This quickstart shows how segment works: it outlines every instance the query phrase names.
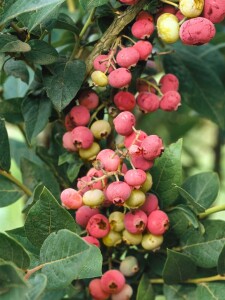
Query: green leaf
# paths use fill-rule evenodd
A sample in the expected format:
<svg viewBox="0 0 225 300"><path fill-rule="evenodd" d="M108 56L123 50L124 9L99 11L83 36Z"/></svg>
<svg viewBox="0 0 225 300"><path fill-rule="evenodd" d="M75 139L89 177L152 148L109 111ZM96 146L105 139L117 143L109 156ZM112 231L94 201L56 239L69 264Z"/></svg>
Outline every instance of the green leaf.
<svg viewBox="0 0 225 300"><path fill-rule="evenodd" d="M105 4L109 2L109 0L88 0L90 1L84 0L79 0L81 5L85 11L86 10L92 9L94 8Z"/></svg>
<svg viewBox="0 0 225 300"><path fill-rule="evenodd" d="M164 285L163 290L165 296L167 300L188 300L199 299L197 298L196 295L196 286L194 285L190 285L184 284L186 285ZM206 300L207 299L200 298L198 298L202 300Z"/></svg>
<svg viewBox="0 0 225 300"><path fill-rule="evenodd" d="M217 196L219 191L220 185L219 178L217 174L213 172L206 172L198 174L197 174L190 177L186 179L182 186L185 191L190 194L195 203L204 209L205 209L209 208L216 199ZM198 208L197 211L201 212Z"/></svg>
<svg viewBox="0 0 225 300"><path fill-rule="evenodd" d="M182 211L188 221L189 225L188 223L189 227L191 224L194 228L198 228L199 227L199 223L197 217L189 207L185 205L180 204L180 205L175 206L171 211L175 211L176 214L178 210L179 211ZM183 219L182 217L182 221L183 223Z"/></svg>
<svg viewBox="0 0 225 300"><path fill-rule="evenodd" d="M5 125L5 121L0 116L0 137L1 135L0 142L0 169L4 170L9 171L11 163L10 152L8 136L7 131Z"/></svg>
<svg viewBox="0 0 225 300"><path fill-rule="evenodd" d="M30 260L29 256L23 247L17 241L3 233L0 232L0 246L1 244L0 251L0 258L6 261L10 261L16 264L19 268L23 269L27 269L28 268L30 264Z"/></svg>
<svg viewBox="0 0 225 300"><path fill-rule="evenodd" d="M0 24L2 24L11 20L26 12L30 12L38 10L42 8L47 8L48 6L57 5L58 5L64 2L66 0L29 0L31 1L23 0L16 0L3 14L1 17L1 21Z"/></svg>
<svg viewBox="0 0 225 300"><path fill-rule="evenodd" d="M139 284L138 287L137 293L136 300L154 300L155 298L155 294L152 285L150 284L150 280L147 276L146 274L142 274L144 275L142 276Z"/></svg>
<svg viewBox="0 0 225 300"><path fill-rule="evenodd" d="M168 148L167 147L161 157L156 159L154 166L151 170L151 173L153 177L153 189L158 195L161 200L161 207L164 208L170 206L176 199L178 195L178 192L175 185L181 185L182 177L181 154L182 144L182 140L170 145Z"/></svg>
<svg viewBox="0 0 225 300"><path fill-rule="evenodd" d="M167 73L173 73L179 78L180 84L179 90L182 96L182 101L184 102L199 113L204 117L208 118L219 125L223 129L225 129L225 104L224 99L225 95L225 91L223 83L213 67L212 69L205 61L204 56L201 58L202 51L201 47L188 47L185 45L178 43L174 46L175 50L175 54L165 55L164 60L164 66ZM217 60L216 56L214 54L214 60Z"/></svg>
<svg viewBox="0 0 225 300"><path fill-rule="evenodd" d="M57 61L58 57L58 53L55 48L50 45L46 42L41 40L31 40L29 43L31 49L32 50L24 54L25 58L35 64L46 65L51 64Z"/></svg>
<svg viewBox="0 0 225 300"><path fill-rule="evenodd" d="M28 44L17 39L15 36L7 34L1 34L0 37L0 53L9 52L26 52L31 50L30 46Z"/></svg>
<svg viewBox="0 0 225 300"><path fill-rule="evenodd" d="M40 196L40 198L32 207L29 211L25 223L25 229L27 237L31 242L34 246L40 247L43 243L46 238L53 232L57 231L61 229L68 229L74 232L77 232L77 227L74 220L70 214L62 207L48 190L44 188Z"/></svg>
<svg viewBox="0 0 225 300"><path fill-rule="evenodd" d="M37 185L34 191L32 196L28 199L24 207L22 212L25 213L27 213L32 206L38 201L42 192L43 192L44 186L41 182L39 185Z"/></svg>
<svg viewBox="0 0 225 300"><path fill-rule="evenodd" d="M172 250L167 249L167 258L163 271L163 278L165 283L168 284L175 284L186 280L193 277L196 271L196 266L192 259L186 255L181 253L176 252Z"/></svg>
<svg viewBox="0 0 225 300"><path fill-rule="evenodd" d="M47 285L47 277L43 274L36 274L36 276L29 279L29 283L31 286L28 291L26 295L26 300L38 300L43 298L41 297Z"/></svg>
<svg viewBox="0 0 225 300"><path fill-rule="evenodd" d="M25 295L28 289L27 284L23 279L23 277L22 272L19 271L14 264L7 262L2 261L4 262L0 262L0 290L1 300L10 300L21 299L25 299Z"/></svg>
<svg viewBox="0 0 225 300"><path fill-rule="evenodd" d="M44 81L47 91L48 96L51 100L56 109L60 111L67 106L70 102L75 96L79 90L83 82L85 75L86 68L84 61L75 60L73 61L69 61L65 63L63 62L55 64L52 75L46 74L44 77Z"/></svg>
<svg viewBox="0 0 225 300"><path fill-rule="evenodd" d="M14 124L14 123L18 123L23 122L23 117L21 112L21 108L22 98L15 98L11 99L8 99L1 102L0 103L0 115L2 115L6 120L7 121Z"/></svg>
<svg viewBox="0 0 225 300"><path fill-rule="evenodd" d="M225 244L222 249L222 250L219 255L218 262L217 266L218 274L221 274L223 277L225 273Z"/></svg>
<svg viewBox="0 0 225 300"><path fill-rule="evenodd" d="M4 176L0 175L0 207L3 207L8 206L13 203L20 199L24 194L22 190L16 185L6 178Z"/></svg>
<svg viewBox="0 0 225 300"><path fill-rule="evenodd" d="M52 106L51 101L45 96L38 95L40 96L38 97L27 96L22 103L22 107L21 108L25 124L25 131L28 140L30 144L36 136L44 129L48 122L49 118L51 114Z"/></svg>
<svg viewBox="0 0 225 300"><path fill-rule="evenodd" d="M24 184L30 188L30 190L34 190L34 189L38 184L43 183L58 200L60 192L59 184L56 179L52 172L46 167L43 165L38 165L35 163L23 157L21 159L21 166L22 176Z"/></svg>
<svg viewBox="0 0 225 300"><path fill-rule="evenodd" d="M207 300L224 300L225 291L225 287L224 283L215 282L213 283L202 283L198 285L196 292L196 299Z"/></svg>
<svg viewBox="0 0 225 300"><path fill-rule="evenodd" d="M68 15L61 13L60 13L57 20L54 25L54 28L67 30L79 35L80 31L78 27L74 24L74 22Z"/></svg>
<svg viewBox="0 0 225 300"><path fill-rule="evenodd" d="M225 241L225 222L220 220L207 220L203 222L205 229L205 233L203 234L196 230L190 229L182 236L181 243L182 248L185 254L189 255L196 264L197 266L205 268L212 268L217 266L219 256L223 248Z"/></svg>
<svg viewBox="0 0 225 300"><path fill-rule="evenodd" d="M4 66L4 71L5 71L7 75L11 75L17 78L19 78L23 81L28 84L29 82L29 73L25 63L22 61L10 59L10 60L7 61Z"/></svg>
<svg viewBox="0 0 225 300"><path fill-rule="evenodd" d="M46 275L48 279L48 288L51 289L58 288L62 288L67 286L75 279L79 279L96 277L101 276L102 260L101 252L98 247L88 244L82 240L79 236L65 229L52 234L45 240L41 249L40 256L40 262L45 265L42 269L42 273Z"/></svg>

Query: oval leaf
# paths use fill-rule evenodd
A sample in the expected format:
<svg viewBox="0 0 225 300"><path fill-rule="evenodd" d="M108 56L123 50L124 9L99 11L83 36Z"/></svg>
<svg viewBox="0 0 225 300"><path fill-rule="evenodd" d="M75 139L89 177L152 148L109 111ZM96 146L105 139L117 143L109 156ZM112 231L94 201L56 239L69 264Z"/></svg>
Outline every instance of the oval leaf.
<svg viewBox="0 0 225 300"><path fill-rule="evenodd" d="M149 279L146 274L143 274L143 275L138 286L137 295L136 300L154 300L155 298L155 294L152 286Z"/></svg>
<svg viewBox="0 0 225 300"><path fill-rule="evenodd" d="M19 187L3 176L0 175L0 207L4 207L10 205L20 199L24 194L24 193Z"/></svg>
<svg viewBox="0 0 225 300"><path fill-rule="evenodd" d="M11 163L10 152L9 144L8 135L5 125L5 123L4 119L0 118L0 137L1 135L0 142L0 169L4 170L9 171Z"/></svg>
<svg viewBox="0 0 225 300"><path fill-rule="evenodd" d="M7 75L11 75L17 78L19 78L23 81L28 84L29 82L29 73L25 63L22 61L10 59L10 60L7 61L4 66L4 69Z"/></svg>
<svg viewBox="0 0 225 300"><path fill-rule="evenodd" d="M225 291L225 287L224 283L215 282L213 283L202 283L198 285L196 292L196 299L209 300L224 300Z"/></svg>
<svg viewBox="0 0 225 300"><path fill-rule="evenodd" d="M36 276L29 279L29 284L32 286L30 286L28 291L26 295L26 300L38 300L42 298L41 296L43 293L46 287L47 283L47 277L43 274L36 274Z"/></svg>

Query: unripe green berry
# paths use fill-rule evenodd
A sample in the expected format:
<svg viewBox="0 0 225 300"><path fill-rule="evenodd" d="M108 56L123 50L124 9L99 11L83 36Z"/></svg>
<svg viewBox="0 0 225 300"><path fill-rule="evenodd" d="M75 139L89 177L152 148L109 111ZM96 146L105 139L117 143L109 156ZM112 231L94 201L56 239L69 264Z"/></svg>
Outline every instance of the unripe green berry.
<svg viewBox="0 0 225 300"><path fill-rule="evenodd" d="M129 245L137 245L141 243L142 239L142 235L141 233L139 234L133 234L129 232L126 230L124 230L122 234L122 238L125 243Z"/></svg>
<svg viewBox="0 0 225 300"><path fill-rule="evenodd" d="M110 230L108 234L104 237L103 237L102 241L104 245L108 247L112 247L116 246L122 242L122 235L118 232L111 230Z"/></svg>
<svg viewBox="0 0 225 300"><path fill-rule="evenodd" d="M125 226L124 228L124 216L125 216L122 212L116 211L110 214L108 219L110 224L111 229L117 232L119 232L123 230L124 230Z"/></svg>
<svg viewBox="0 0 225 300"><path fill-rule="evenodd" d="M102 191L98 189L94 189L92 190L88 190L88 191L84 193L83 197L83 201L84 205L86 205L92 208L94 208L100 206L104 201L105 197L103 191Z"/></svg>
<svg viewBox="0 0 225 300"><path fill-rule="evenodd" d="M160 16L157 20L157 29L159 37L165 42L168 43L175 43L179 38L179 22L178 18L174 15L169 13L165 13L161 15Z"/></svg>
<svg viewBox="0 0 225 300"><path fill-rule="evenodd" d="M91 78L94 84L101 87L106 87L104 86L108 85L108 78L103 72L99 71L95 71L91 74Z"/></svg>
<svg viewBox="0 0 225 300"><path fill-rule="evenodd" d="M142 247L146 250L155 250L159 249L161 245L163 242L163 235L156 235L158 236L148 233L143 235L142 242L141 241Z"/></svg>
<svg viewBox="0 0 225 300"><path fill-rule="evenodd" d="M148 172L146 172L147 177L144 183L141 185L140 190L145 193L150 190L153 184L152 175Z"/></svg>
<svg viewBox="0 0 225 300"><path fill-rule="evenodd" d="M124 206L125 206L131 209L136 209L140 207L140 206L144 204L146 197L144 193L140 190L132 190L130 197L125 201Z"/></svg>
<svg viewBox="0 0 225 300"><path fill-rule="evenodd" d="M138 261L136 257L134 256L128 256L120 263L120 267L119 268L121 272L122 272L124 276L129 277L135 275L139 270Z"/></svg>
<svg viewBox="0 0 225 300"><path fill-rule="evenodd" d="M90 129L92 132L95 138L101 140L99 139L104 139L108 137L108 136L111 132L111 127L109 123L105 120L97 120L92 124Z"/></svg>
<svg viewBox="0 0 225 300"><path fill-rule="evenodd" d="M90 161L95 159L97 155L100 151L101 150L99 144L95 142L94 141L90 148L86 149L79 149L79 155L82 159L87 160L89 160Z"/></svg>

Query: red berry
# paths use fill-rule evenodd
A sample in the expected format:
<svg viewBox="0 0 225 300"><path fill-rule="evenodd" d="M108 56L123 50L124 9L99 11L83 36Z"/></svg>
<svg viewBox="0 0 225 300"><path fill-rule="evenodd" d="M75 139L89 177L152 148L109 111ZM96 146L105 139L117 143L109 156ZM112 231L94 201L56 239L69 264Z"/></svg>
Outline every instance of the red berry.
<svg viewBox="0 0 225 300"><path fill-rule="evenodd" d="M68 132L66 132L63 136L62 138L63 146L66 150L73 152L76 152L77 151L77 147L74 144L72 139L72 135L70 131Z"/></svg>
<svg viewBox="0 0 225 300"><path fill-rule="evenodd" d="M72 131L72 130L75 126L72 121L70 117L70 114L67 114L65 117L65 122L64 120L65 127L67 131Z"/></svg>
<svg viewBox="0 0 225 300"><path fill-rule="evenodd" d="M152 51L152 44L150 42L146 41L139 41L135 43L133 47L134 48L139 52L139 60L147 60L150 55Z"/></svg>
<svg viewBox="0 0 225 300"><path fill-rule="evenodd" d="M160 108L161 109L167 111L176 111L181 104L181 98L180 94L176 91L169 91L165 93L161 99L160 104L159 102Z"/></svg>
<svg viewBox="0 0 225 300"><path fill-rule="evenodd" d="M134 132L129 135L130 136L125 136L124 143L125 147L128 148L132 145L135 145L140 146L142 141L147 137L147 135L144 131L140 130L136 131L138 132Z"/></svg>
<svg viewBox="0 0 225 300"><path fill-rule="evenodd" d="M102 287L101 282L102 281L98 278L94 279L92 279L89 284L89 292L91 296L95 299L100 300L104 300L108 299L109 295L109 293L105 292Z"/></svg>
<svg viewBox="0 0 225 300"><path fill-rule="evenodd" d="M157 83L155 79L154 78L150 78L148 81L141 79L143 78L138 78L136 82L136 87L138 92L150 92L155 94L156 93L156 89L152 86L151 87L151 83L157 86ZM147 83L149 82L150 84Z"/></svg>
<svg viewBox="0 0 225 300"><path fill-rule="evenodd" d="M169 91L178 91L179 87L179 81L177 77L175 75L168 73L161 77L159 83L161 87L160 88L161 92L164 94Z"/></svg>
<svg viewBox="0 0 225 300"><path fill-rule="evenodd" d="M146 171L151 168L153 167L154 162L149 160L147 160L141 155L131 155L131 157L130 158L132 163L134 167L142 170Z"/></svg>
<svg viewBox="0 0 225 300"><path fill-rule="evenodd" d="M110 229L110 227L108 219L102 214L96 214L90 218L87 224L86 229L88 233L92 236L96 238L102 238L107 235Z"/></svg>
<svg viewBox="0 0 225 300"><path fill-rule="evenodd" d="M68 189L63 190L60 196L62 203L62 205L68 209L77 209L83 205L82 196L76 190L71 188L66 188Z"/></svg>
<svg viewBox="0 0 225 300"><path fill-rule="evenodd" d="M133 47L126 47L119 51L116 57L117 64L122 67L127 68L128 68L132 67L136 65L140 57L139 52Z"/></svg>
<svg viewBox="0 0 225 300"><path fill-rule="evenodd" d="M123 111L125 112L121 112L113 121L115 128L116 132L121 135L126 136L130 135L133 131L133 127L135 126L136 121L135 117L132 113L128 111Z"/></svg>
<svg viewBox="0 0 225 300"><path fill-rule="evenodd" d="M129 185L134 188L139 189L140 187L145 181L147 177L145 172L143 170L139 169L132 169L127 171L124 177L125 182Z"/></svg>
<svg viewBox="0 0 225 300"><path fill-rule="evenodd" d="M109 73L113 71L113 67L110 64L109 59L109 55L99 55L94 59L93 63L94 69L97 70L101 71L105 73L107 71Z"/></svg>
<svg viewBox="0 0 225 300"><path fill-rule="evenodd" d="M70 112L70 118L74 125L77 126L84 126L88 124L90 119L90 113L88 109L84 106L80 105L73 107Z"/></svg>
<svg viewBox="0 0 225 300"><path fill-rule="evenodd" d="M102 170L98 170L94 168L92 168L87 172L87 176L90 176L91 178L91 180L95 178L102 177L104 174ZM107 178L104 178L104 179L94 182L91 186L91 188L96 189L101 189L101 190L106 186L107 182Z"/></svg>
<svg viewBox="0 0 225 300"><path fill-rule="evenodd" d="M109 149L104 149L99 152L96 158L96 160L100 162L100 166L107 171L116 171L118 168L120 164L120 158L113 150Z"/></svg>
<svg viewBox="0 0 225 300"><path fill-rule="evenodd" d="M150 193L146 195L146 198L145 203L139 208L142 210L149 216L151 212L156 210L159 209L159 202L157 196L151 193Z"/></svg>
<svg viewBox="0 0 225 300"><path fill-rule="evenodd" d="M94 141L94 137L92 133L89 128L83 126L79 126L75 128L71 131L72 136L72 140L76 147L79 148L87 149L87 148L91 147L91 146Z"/></svg>
<svg viewBox="0 0 225 300"><path fill-rule="evenodd" d="M128 5L133 5L137 4L140 0L119 0L120 2L125 4Z"/></svg>
<svg viewBox="0 0 225 300"><path fill-rule="evenodd" d="M149 19L139 19L137 22L136 20L132 26L131 31L133 36L138 39L144 39L150 37L154 31L154 24L153 22L148 20Z"/></svg>
<svg viewBox="0 0 225 300"><path fill-rule="evenodd" d="M107 271L102 275L101 279L101 285L103 289L106 293L114 294L120 292L123 288L125 284L125 278L123 274L120 271L112 269Z"/></svg>
<svg viewBox="0 0 225 300"><path fill-rule="evenodd" d="M89 176L84 176L80 178L78 178L77 183L77 187L80 193L81 194L83 195L86 191L90 190L91 187L89 183L91 182L91 177Z"/></svg>
<svg viewBox="0 0 225 300"><path fill-rule="evenodd" d="M134 234L142 233L144 231L147 224L148 217L147 216L142 210L135 210L137 211L130 212L125 215L124 220L124 224L127 231Z"/></svg>
<svg viewBox="0 0 225 300"><path fill-rule="evenodd" d="M117 88L122 88L126 87L130 84L132 77L131 72L127 69L122 67L117 69L116 69L111 72L108 77L109 83L112 87Z"/></svg>
<svg viewBox="0 0 225 300"><path fill-rule="evenodd" d="M78 97L79 104L85 106L87 109L92 110L98 107L99 102L99 98L97 94L97 93L90 89L88 89L83 91L82 91Z"/></svg>
<svg viewBox="0 0 225 300"><path fill-rule="evenodd" d="M150 135L143 140L141 144L143 156L146 159L151 161L160 156L162 152L164 149L162 139L156 135Z"/></svg>
<svg viewBox="0 0 225 300"><path fill-rule="evenodd" d="M140 11L136 18L136 21L143 19L146 19L152 22L154 21L153 18L153 16L147 11L143 10L141 11Z"/></svg>
<svg viewBox="0 0 225 300"><path fill-rule="evenodd" d="M136 104L136 101L134 95L132 93L125 91L119 91L114 97L114 102L116 106L119 110L125 111L129 111L133 110Z"/></svg>
<svg viewBox="0 0 225 300"><path fill-rule="evenodd" d="M86 241L88 243L92 245L94 245L98 247L99 249L100 247L100 243L98 239L92 236L86 236L81 238Z"/></svg>
<svg viewBox="0 0 225 300"><path fill-rule="evenodd" d="M125 284L123 288L119 293L113 294L112 293L111 299L114 300L127 300L131 299L131 298L133 294L133 290L131 286L127 284Z"/></svg>
<svg viewBox="0 0 225 300"><path fill-rule="evenodd" d="M131 193L131 189L129 185L126 183L122 181L117 181L109 184L106 190L106 195L108 200L112 202L116 205L120 206L124 204L124 203L129 197Z"/></svg>
<svg viewBox="0 0 225 300"><path fill-rule="evenodd" d="M89 220L92 216L99 213L99 209L95 208L92 208L88 206L84 205L83 204L76 212L75 219L76 223L85 228L86 227Z"/></svg>
<svg viewBox="0 0 225 300"><path fill-rule="evenodd" d="M208 19L213 23L219 23L223 21L225 17L225 1L223 0L205 0L204 2L204 6L202 15L203 17Z"/></svg>
<svg viewBox="0 0 225 300"><path fill-rule="evenodd" d="M145 113L153 112L157 110L159 107L160 100L158 96L153 93L149 92L140 92L137 98L137 105L139 106L140 110L144 112Z"/></svg>
<svg viewBox="0 0 225 300"><path fill-rule="evenodd" d="M151 213L148 217L147 227L151 234L152 233L154 235L161 235L165 233L169 226L169 219L166 213L160 210L156 210L152 212Z"/></svg>

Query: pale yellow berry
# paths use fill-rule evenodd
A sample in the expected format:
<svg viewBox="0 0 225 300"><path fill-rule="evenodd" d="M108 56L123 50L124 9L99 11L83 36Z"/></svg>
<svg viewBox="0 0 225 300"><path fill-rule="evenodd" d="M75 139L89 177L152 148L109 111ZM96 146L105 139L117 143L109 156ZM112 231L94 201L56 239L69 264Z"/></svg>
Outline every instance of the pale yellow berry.
<svg viewBox="0 0 225 300"><path fill-rule="evenodd" d="M104 245L108 247L112 247L116 246L122 242L122 237L121 233L113 231L114 230L110 230L108 234L102 238L102 241Z"/></svg>
<svg viewBox="0 0 225 300"><path fill-rule="evenodd" d="M147 233L143 235L142 242L141 241L142 247L146 250L151 250L153 251L159 249L161 245L163 242L163 235L156 235L158 236L148 233Z"/></svg>
<svg viewBox="0 0 225 300"><path fill-rule="evenodd" d="M157 20L157 27L158 35L164 42L169 43L175 43L179 38L179 22L178 18L174 15L169 13L165 13L161 15L160 16Z"/></svg>
<svg viewBox="0 0 225 300"><path fill-rule="evenodd" d="M117 232L119 232L123 230L124 230L125 226L124 225L124 216L125 216L122 212L116 211L110 214L108 219L110 224L111 229Z"/></svg>
<svg viewBox="0 0 225 300"><path fill-rule="evenodd" d="M146 197L144 193L140 190L132 190L130 197L125 201L124 206L125 206L131 209L136 209L142 205L143 205L146 199Z"/></svg>
<svg viewBox="0 0 225 300"><path fill-rule="evenodd" d="M181 12L185 17L192 18L199 16L202 13L204 5L204 0L180 0L179 7L179 8Z"/></svg>
<svg viewBox="0 0 225 300"><path fill-rule="evenodd" d="M122 233L122 238L125 243L129 245L137 245L141 243L142 239L142 235L141 233L139 234L133 234L129 232L126 230L125 229Z"/></svg>
<svg viewBox="0 0 225 300"><path fill-rule="evenodd" d="M145 193L150 190L153 184L152 175L148 172L146 172L147 177L144 183L141 185L140 190Z"/></svg>
<svg viewBox="0 0 225 300"><path fill-rule="evenodd" d="M106 87L104 86L108 85L108 78L103 72L99 71L95 71L91 74L91 78L94 84L101 87Z"/></svg>
<svg viewBox="0 0 225 300"><path fill-rule="evenodd" d="M111 132L111 127L108 121L104 120L96 120L91 126L90 130L91 130L93 134L96 139L103 139L107 137Z"/></svg>
<svg viewBox="0 0 225 300"><path fill-rule="evenodd" d="M83 198L83 204L88 206L92 208L98 207L99 206L104 202L105 198L103 191L102 191L98 189L94 189L92 190L88 190L88 191L84 193Z"/></svg>
<svg viewBox="0 0 225 300"><path fill-rule="evenodd" d="M90 148L86 149L79 149L79 155L82 159L86 160L91 161L95 159L97 155L100 151L101 150L99 144L95 142L94 141Z"/></svg>

